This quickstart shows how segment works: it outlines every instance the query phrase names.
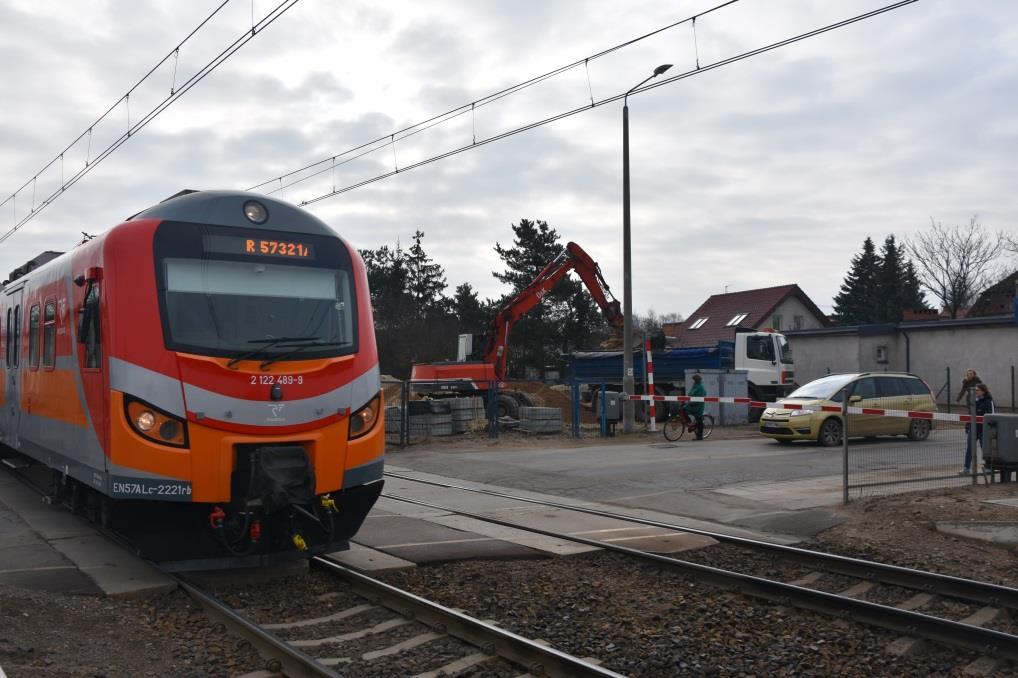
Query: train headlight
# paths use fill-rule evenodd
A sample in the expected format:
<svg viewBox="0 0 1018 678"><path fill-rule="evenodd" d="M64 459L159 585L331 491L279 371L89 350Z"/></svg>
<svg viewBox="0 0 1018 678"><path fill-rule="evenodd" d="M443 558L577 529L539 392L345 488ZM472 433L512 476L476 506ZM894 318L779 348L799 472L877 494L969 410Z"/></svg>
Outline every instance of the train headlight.
<svg viewBox="0 0 1018 678"><path fill-rule="evenodd" d="M146 410L138 415L134 420L135 426L143 432L148 432L156 425L156 415L150 411Z"/></svg>
<svg viewBox="0 0 1018 678"><path fill-rule="evenodd" d="M180 434L180 424L174 420L168 420L163 422L159 429L159 434L163 439L168 441L176 439Z"/></svg>
<svg viewBox="0 0 1018 678"><path fill-rule="evenodd" d="M152 442L175 447L186 447L188 443L186 422L160 409L125 394L125 416L134 432Z"/></svg>
<svg viewBox="0 0 1018 678"><path fill-rule="evenodd" d="M252 200L244 203L243 210L246 218L253 223L258 224L262 224L268 219L268 213L266 208L262 203Z"/></svg>
<svg viewBox="0 0 1018 678"><path fill-rule="evenodd" d="M364 435L370 431L378 420L381 405L380 396L375 396L372 400L351 415L349 426L349 438L353 439Z"/></svg>

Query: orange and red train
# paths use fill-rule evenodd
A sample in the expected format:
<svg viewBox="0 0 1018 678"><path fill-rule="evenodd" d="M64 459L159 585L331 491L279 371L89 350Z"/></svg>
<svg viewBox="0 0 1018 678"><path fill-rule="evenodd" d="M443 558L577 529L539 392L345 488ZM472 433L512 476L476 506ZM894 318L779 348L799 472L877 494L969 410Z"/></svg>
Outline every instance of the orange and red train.
<svg viewBox="0 0 1018 678"><path fill-rule="evenodd" d="M381 491L384 449L380 376L365 268L359 254L326 224L303 210L268 197L238 191L181 192L30 271L16 271L0 290L0 456L16 456L52 469L54 497L83 509L125 536L146 556L172 570L261 564L297 553L342 549L359 527Z"/></svg>

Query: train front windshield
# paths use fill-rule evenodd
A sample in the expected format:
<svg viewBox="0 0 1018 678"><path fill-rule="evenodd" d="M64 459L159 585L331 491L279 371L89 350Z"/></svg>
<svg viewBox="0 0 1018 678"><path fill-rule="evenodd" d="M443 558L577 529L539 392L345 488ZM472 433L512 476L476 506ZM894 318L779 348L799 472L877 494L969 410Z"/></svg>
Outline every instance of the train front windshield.
<svg viewBox="0 0 1018 678"><path fill-rule="evenodd" d="M210 233L207 228L195 238L181 238L180 228L168 246L160 248L158 234L156 244L160 299L166 343L169 349L199 354L236 358L257 351L257 358L304 359L341 355L353 352L357 349L355 299L349 257L340 241L317 236L281 238L279 234L256 233L239 236Z"/></svg>

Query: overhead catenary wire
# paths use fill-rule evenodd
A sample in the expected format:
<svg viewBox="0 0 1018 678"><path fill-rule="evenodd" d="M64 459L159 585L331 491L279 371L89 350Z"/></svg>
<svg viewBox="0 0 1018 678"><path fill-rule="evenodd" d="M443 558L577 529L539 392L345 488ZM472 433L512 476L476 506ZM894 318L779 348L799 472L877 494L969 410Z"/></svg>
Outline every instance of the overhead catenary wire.
<svg viewBox="0 0 1018 678"><path fill-rule="evenodd" d="M314 162L259 183L245 190L254 191L273 184L350 154L358 154L346 161L364 156L356 153L375 144L386 144L393 135L399 140L413 135L460 116L468 112L473 113L477 107L488 105L511 95L529 88L580 66L587 68L589 61L601 58L682 25L699 17L705 16L741 1L739 0L727 0L695 15L679 20L623 42L586 57L495 92L468 104L462 105L364 143L332 156ZM316 173L304 177L301 182L318 175ZM294 182L285 186L291 186L298 182ZM591 91L592 106L593 108L593 96Z"/></svg>
<svg viewBox="0 0 1018 678"><path fill-rule="evenodd" d="M587 104L507 131L485 139L473 140L469 144L443 152L395 170L334 189L327 193L301 201L300 205L310 205L417 168L505 138L561 120L622 99L626 94L618 93L591 104ZM630 96L698 75L798 42L872 18L918 2L918 0L900 0L891 4L848 18L707 64L697 64L695 68L670 77L655 81L629 93ZM386 136L361 145L336 156L314 163L259 184L247 190L255 190L271 183L279 183L280 189L292 186L317 176L321 171L303 177L299 180L284 185L283 180L303 172L348 153L363 151L343 162L348 162L375 151L379 142L388 142L390 137ZM429 127L441 123L437 122L442 116L454 117L472 109L470 104L429 119L417 125L429 123ZM414 130L400 138L398 132L394 135L397 140L424 131L410 126L404 130ZM560 72L585 62L581 61L549 73ZM669 26L679 25L687 19ZM622 45L633 43L638 38ZM368 146L377 146L365 151Z"/></svg>
<svg viewBox="0 0 1018 678"><path fill-rule="evenodd" d="M135 90L172 56L179 54L180 47L187 43L192 37L212 19L228 4L230 0L224 0L217 7L184 38L177 45L171 52L158 61L152 68L133 85L105 111L54 158L47 163L31 178L0 203L1 207L16 196L24 188L53 164L59 158L70 150L87 135L89 139L89 147L86 157L86 165L90 156L90 149L91 135L94 127L99 124L113 112L130 92ZM176 63L174 69L174 79L176 74Z"/></svg>
<svg viewBox="0 0 1018 678"><path fill-rule="evenodd" d="M231 1L224 0L221 4L150 70L80 135L22 185L0 203L0 209L10 201L14 207L14 225L0 237L1 244L38 214L135 134L224 62L231 56L301 0L284 0L277 5L183 83L176 87L176 61L179 57L179 49ZM169 95L132 125L128 116L128 129L113 141L92 160L91 156L93 129L105 119L122 103L129 100L130 94L149 78L172 57L175 61L173 77ZM61 185L36 206L34 198L29 213L17 220L16 199L18 194L32 184L58 160L61 162ZM87 136L88 142L85 165L67 179L63 175L63 156Z"/></svg>

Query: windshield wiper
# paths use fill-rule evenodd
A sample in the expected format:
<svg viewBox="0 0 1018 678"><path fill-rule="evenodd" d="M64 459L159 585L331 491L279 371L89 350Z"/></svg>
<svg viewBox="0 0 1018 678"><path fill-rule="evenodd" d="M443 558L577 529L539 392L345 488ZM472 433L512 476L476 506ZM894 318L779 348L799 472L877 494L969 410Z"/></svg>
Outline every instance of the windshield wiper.
<svg viewBox="0 0 1018 678"><path fill-rule="evenodd" d="M291 348L294 350L268 358L261 363L260 368L263 370L273 363L296 354L308 348L317 347L339 346L348 344L345 342L332 342L310 341L308 343L292 346L287 346L283 348Z"/></svg>
<svg viewBox="0 0 1018 678"><path fill-rule="evenodd" d="M233 369L236 364L246 359L251 358L272 347L282 342L307 341L314 341L319 339L319 337L281 337L277 338L272 338L248 340L248 343L259 343L263 345L258 348L234 358L227 363L228 368Z"/></svg>

